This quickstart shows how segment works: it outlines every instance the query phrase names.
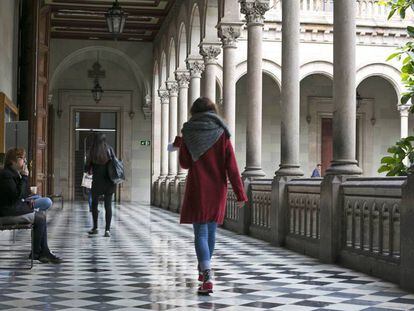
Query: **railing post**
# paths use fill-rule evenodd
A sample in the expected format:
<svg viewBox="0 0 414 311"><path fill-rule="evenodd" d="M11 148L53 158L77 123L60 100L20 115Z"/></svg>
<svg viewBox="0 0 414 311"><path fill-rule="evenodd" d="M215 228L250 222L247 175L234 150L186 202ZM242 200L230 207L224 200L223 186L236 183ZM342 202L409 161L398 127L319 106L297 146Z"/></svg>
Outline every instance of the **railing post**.
<svg viewBox="0 0 414 311"><path fill-rule="evenodd" d="M273 239L272 245L281 246L285 245L285 241L288 231L288 219L289 221L288 212L288 206L287 183L294 177L290 176L275 176L272 183L271 204L271 215L270 222Z"/></svg>
<svg viewBox="0 0 414 311"><path fill-rule="evenodd" d="M341 231L342 225L342 199L340 186L346 179L346 177L338 175L327 175L324 179L321 184L320 216L320 243L319 256L321 261L327 263L332 263L336 261L339 255L341 249L342 237Z"/></svg>
<svg viewBox="0 0 414 311"><path fill-rule="evenodd" d="M244 184L244 189L248 199L247 205L239 211L239 220L237 233L247 235L249 234L249 230L251 222L251 212L253 204L251 186L252 179L250 178L246 178L243 180Z"/></svg>
<svg viewBox="0 0 414 311"><path fill-rule="evenodd" d="M414 172L411 172L408 176L407 181L403 187L402 192L402 198L400 214L401 224L400 234L401 240L400 278L400 284L403 289L411 291L414 291Z"/></svg>

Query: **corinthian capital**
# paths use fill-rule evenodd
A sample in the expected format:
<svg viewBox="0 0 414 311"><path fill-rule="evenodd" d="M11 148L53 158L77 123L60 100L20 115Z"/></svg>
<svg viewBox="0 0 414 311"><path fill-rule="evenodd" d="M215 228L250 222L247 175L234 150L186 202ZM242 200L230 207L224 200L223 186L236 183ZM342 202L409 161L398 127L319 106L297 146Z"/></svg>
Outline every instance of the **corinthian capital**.
<svg viewBox="0 0 414 311"><path fill-rule="evenodd" d="M175 75L177 81L180 88L188 88L190 80L190 75L188 70L176 70Z"/></svg>
<svg viewBox="0 0 414 311"><path fill-rule="evenodd" d="M224 23L220 24L218 29L219 33L219 37L221 38L222 42L224 48L229 47L236 47L236 45L238 37L240 37L241 33L241 29L242 23L227 23L223 24Z"/></svg>
<svg viewBox="0 0 414 311"><path fill-rule="evenodd" d="M411 104L406 104L404 105L399 105L398 108L401 117L408 117L409 115L410 110L411 106Z"/></svg>
<svg viewBox="0 0 414 311"><path fill-rule="evenodd" d="M247 23L248 24L252 23L255 24L263 24L264 20L264 14L268 11L270 7L269 4L270 0L239 0L239 2L241 6L241 13L245 15Z"/></svg>
<svg viewBox="0 0 414 311"><path fill-rule="evenodd" d="M200 45L200 55L202 55L204 59L204 63L207 65L208 64L216 64L217 62L217 58L221 51L221 46L217 43L209 44L211 43L204 43Z"/></svg>
<svg viewBox="0 0 414 311"><path fill-rule="evenodd" d="M159 89L158 92L159 98L160 96L161 104L169 104L169 92L165 89Z"/></svg>
<svg viewBox="0 0 414 311"><path fill-rule="evenodd" d="M177 81L173 80L170 80L166 82L166 86L170 97L178 96L178 92L179 90Z"/></svg>
<svg viewBox="0 0 414 311"><path fill-rule="evenodd" d="M186 62L187 66L187 67L190 72L191 77L201 78L201 75L205 68L204 64L202 59L196 58L188 58Z"/></svg>

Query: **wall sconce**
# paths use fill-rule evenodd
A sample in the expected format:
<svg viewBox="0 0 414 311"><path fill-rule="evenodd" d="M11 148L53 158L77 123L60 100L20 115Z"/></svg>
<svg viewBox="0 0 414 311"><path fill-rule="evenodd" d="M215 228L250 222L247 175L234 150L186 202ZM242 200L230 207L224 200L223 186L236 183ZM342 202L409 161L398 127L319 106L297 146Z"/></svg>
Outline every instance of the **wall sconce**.
<svg viewBox="0 0 414 311"><path fill-rule="evenodd" d="M63 112L61 108L59 107L56 112L56 113L59 119L60 118L61 118Z"/></svg>
<svg viewBox="0 0 414 311"><path fill-rule="evenodd" d="M309 125L311 123L311 119L312 119L310 115L309 114L306 116L306 120Z"/></svg>
<svg viewBox="0 0 414 311"><path fill-rule="evenodd" d="M131 110L129 113L129 116L131 120L134 118L135 114L135 112Z"/></svg>
<svg viewBox="0 0 414 311"><path fill-rule="evenodd" d="M376 123L376 119L374 115L370 120L373 127Z"/></svg>

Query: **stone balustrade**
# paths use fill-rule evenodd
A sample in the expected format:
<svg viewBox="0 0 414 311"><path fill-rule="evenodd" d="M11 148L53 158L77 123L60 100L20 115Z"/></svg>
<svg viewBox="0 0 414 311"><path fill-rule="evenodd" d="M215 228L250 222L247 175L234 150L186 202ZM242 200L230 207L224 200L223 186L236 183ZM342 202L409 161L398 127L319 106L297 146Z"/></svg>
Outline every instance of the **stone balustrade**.
<svg viewBox="0 0 414 311"><path fill-rule="evenodd" d="M251 196L250 205L251 209L250 218L249 234L254 237L259 238L263 240L271 242L272 238L271 225L271 202L272 180L254 180L250 185Z"/></svg>

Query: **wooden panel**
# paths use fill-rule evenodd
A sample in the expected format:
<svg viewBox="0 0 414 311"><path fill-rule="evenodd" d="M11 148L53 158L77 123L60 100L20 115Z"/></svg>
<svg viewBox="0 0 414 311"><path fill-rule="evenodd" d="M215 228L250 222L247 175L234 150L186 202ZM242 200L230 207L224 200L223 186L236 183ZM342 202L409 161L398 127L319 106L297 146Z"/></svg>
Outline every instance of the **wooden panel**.
<svg viewBox="0 0 414 311"><path fill-rule="evenodd" d="M323 177L325 174L326 169L329 168L330 164L333 159L333 135L332 118L323 118L321 124L322 129L321 132L322 139L321 150L321 161L322 167L321 171Z"/></svg>

